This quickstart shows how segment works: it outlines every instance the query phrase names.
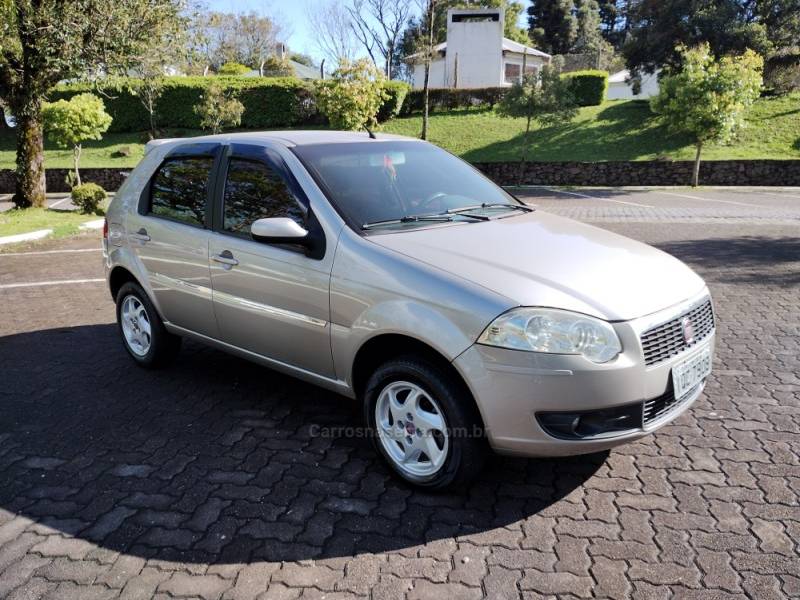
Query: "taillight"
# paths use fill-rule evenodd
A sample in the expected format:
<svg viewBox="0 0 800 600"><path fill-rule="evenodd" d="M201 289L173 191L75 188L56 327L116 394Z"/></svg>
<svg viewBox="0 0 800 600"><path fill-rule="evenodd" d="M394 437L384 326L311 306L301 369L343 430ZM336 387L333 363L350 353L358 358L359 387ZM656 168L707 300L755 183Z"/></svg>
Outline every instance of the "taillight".
<svg viewBox="0 0 800 600"><path fill-rule="evenodd" d="M103 228L103 238L104 240L108 240L108 222L107 218L104 219Z"/></svg>

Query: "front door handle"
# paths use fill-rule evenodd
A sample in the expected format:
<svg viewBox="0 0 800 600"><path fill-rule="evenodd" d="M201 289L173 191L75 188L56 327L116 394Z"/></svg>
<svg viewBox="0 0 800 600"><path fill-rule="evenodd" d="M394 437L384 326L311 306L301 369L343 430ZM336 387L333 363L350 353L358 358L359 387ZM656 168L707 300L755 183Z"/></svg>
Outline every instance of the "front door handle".
<svg viewBox="0 0 800 600"><path fill-rule="evenodd" d="M150 241L150 237L147 232L145 228L142 227L135 233L130 234L129 237L134 240L144 243Z"/></svg>
<svg viewBox="0 0 800 600"><path fill-rule="evenodd" d="M225 250L222 253L214 255L211 257L214 261L230 267L238 265L239 261L235 259L230 251Z"/></svg>

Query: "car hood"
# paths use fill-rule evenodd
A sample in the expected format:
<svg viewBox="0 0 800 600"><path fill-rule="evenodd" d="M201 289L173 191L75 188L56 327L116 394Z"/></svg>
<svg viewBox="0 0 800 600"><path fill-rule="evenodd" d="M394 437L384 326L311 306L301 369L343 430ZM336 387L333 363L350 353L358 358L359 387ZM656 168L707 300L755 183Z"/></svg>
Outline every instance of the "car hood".
<svg viewBox="0 0 800 600"><path fill-rule="evenodd" d="M629 320L650 314L693 297L705 287L704 281L682 262L655 248L605 230L543 212L537 212L483 222L427 227L423 229L372 235L370 241L461 277L498 293L523 306L543 306L575 311L610 320Z"/></svg>

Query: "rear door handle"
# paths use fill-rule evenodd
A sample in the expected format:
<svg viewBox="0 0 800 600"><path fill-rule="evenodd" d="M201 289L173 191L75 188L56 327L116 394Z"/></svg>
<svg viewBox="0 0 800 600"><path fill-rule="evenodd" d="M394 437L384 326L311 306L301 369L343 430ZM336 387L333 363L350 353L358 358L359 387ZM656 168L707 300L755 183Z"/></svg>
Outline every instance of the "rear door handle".
<svg viewBox="0 0 800 600"><path fill-rule="evenodd" d="M235 259L230 251L223 251L222 253L215 255L211 257L214 261L230 267L238 265L239 261Z"/></svg>
<svg viewBox="0 0 800 600"><path fill-rule="evenodd" d="M135 233L129 234L130 238L140 242L147 242L151 240L151 239L147 232L145 228L141 228Z"/></svg>

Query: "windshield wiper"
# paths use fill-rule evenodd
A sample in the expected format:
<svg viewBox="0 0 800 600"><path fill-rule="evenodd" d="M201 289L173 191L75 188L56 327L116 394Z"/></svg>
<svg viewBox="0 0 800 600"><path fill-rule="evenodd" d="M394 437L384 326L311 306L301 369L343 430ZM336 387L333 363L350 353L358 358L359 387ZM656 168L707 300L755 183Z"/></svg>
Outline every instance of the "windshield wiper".
<svg viewBox="0 0 800 600"><path fill-rule="evenodd" d="M454 217L444 214L439 215L409 215L396 219L381 220L373 222L369 222L362 225L362 230L366 230L375 227L387 225L415 222L431 221L434 222L445 222L454 221Z"/></svg>
<svg viewBox="0 0 800 600"><path fill-rule="evenodd" d="M506 208L510 210L520 210L526 212L533 212L535 208L520 204L519 205L503 203L482 203L482 204L446 210L444 214L459 214L475 210L490 208L500 208L498 207ZM490 218L487 216L482 216L486 221ZM478 215L466 215L464 216L478 217Z"/></svg>

